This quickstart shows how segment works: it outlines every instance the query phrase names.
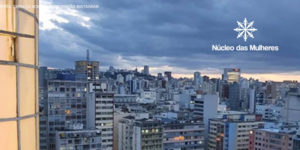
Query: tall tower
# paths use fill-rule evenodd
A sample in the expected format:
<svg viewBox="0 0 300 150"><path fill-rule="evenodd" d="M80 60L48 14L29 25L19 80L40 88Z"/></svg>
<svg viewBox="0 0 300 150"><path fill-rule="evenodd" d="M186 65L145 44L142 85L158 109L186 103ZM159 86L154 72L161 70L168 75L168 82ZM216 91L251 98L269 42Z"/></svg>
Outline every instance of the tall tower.
<svg viewBox="0 0 300 150"><path fill-rule="evenodd" d="M241 104L240 93L240 84L239 84L235 82L229 85L229 94L228 104L227 106L231 109L229 110L240 111L242 110Z"/></svg>
<svg viewBox="0 0 300 150"><path fill-rule="evenodd" d="M194 86L197 88L195 89L199 88L201 81L201 73L199 72L194 72Z"/></svg>
<svg viewBox="0 0 300 150"><path fill-rule="evenodd" d="M89 54L89 50L88 48L86 54L87 52L87 60L89 63L90 58Z"/></svg>
<svg viewBox="0 0 300 150"><path fill-rule="evenodd" d="M78 61L75 62L75 68L76 80L89 81L98 81L99 79L99 62L97 61L90 61L89 52L89 50L87 50L86 53L86 60Z"/></svg>
<svg viewBox="0 0 300 150"><path fill-rule="evenodd" d="M229 83L231 83L235 82L239 83L240 81L241 72L239 68L224 68L223 80L225 80Z"/></svg>
<svg viewBox="0 0 300 150"><path fill-rule="evenodd" d="M172 72L170 71L165 71L164 74L168 79L169 80L173 79L172 78Z"/></svg>
<svg viewBox="0 0 300 150"><path fill-rule="evenodd" d="M39 149L39 130L38 125L39 121L38 114L39 111L38 106L38 56L38 11L37 7L26 7L21 9L14 7L25 3L20 0L1 0L0 5L5 7L0 7L0 150L16 150L20 149L25 150L35 150ZM33 6L38 4L36 0L27 0L26 5Z"/></svg>
<svg viewBox="0 0 300 150"><path fill-rule="evenodd" d="M146 65L144 67L144 72L142 72L146 75L150 75L149 67L150 66Z"/></svg>
<svg viewBox="0 0 300 150"><path fill-rule="evenodd" d="M105 88L108 86L104 83L90 83L89 88L90 86L87 107L87 127L90 128L95 128L101 130L101 134L102 138L101 147L102 150L112 150L113 148L113 139L114 131L113 133L114 115L114 93L107 92Z"/></svg>

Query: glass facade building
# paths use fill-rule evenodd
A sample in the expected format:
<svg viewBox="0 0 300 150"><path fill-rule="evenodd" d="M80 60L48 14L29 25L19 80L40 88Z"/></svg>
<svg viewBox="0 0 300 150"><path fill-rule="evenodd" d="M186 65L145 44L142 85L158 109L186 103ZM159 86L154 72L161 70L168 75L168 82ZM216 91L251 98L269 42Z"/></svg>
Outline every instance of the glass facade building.
<svg viewBox="0 0 300 150"><path fill-rule="evenodd" d="M229 82L227 83L232 83L236 82L238 83L240 82L241 70L238 68L225 68L224 70L223 79L227 81Z"/></svg>
<svg viewBox="0 0 300 150"><path fill-rule="evenodd" d="M39 149L38 106L38 80L37 82L38 74L38 9L33 6L38 6L38 0L0 0L0 150L34 150ZM23 7L15 7L17 6L25 6Z"/></svg>

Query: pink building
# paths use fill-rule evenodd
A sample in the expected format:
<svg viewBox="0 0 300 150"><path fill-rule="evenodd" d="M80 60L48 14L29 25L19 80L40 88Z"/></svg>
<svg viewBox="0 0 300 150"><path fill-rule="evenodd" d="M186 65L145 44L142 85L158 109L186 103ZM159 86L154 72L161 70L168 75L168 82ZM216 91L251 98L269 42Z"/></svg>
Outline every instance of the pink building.
<svg viewBox="0 0 300 150"><path fill-rule="evenodd" d="M291 150L293 147L293 137L294 133L288 132L283 132L278 129L255 129L251 131L250 130L249 139L249 150Z"/></svg>

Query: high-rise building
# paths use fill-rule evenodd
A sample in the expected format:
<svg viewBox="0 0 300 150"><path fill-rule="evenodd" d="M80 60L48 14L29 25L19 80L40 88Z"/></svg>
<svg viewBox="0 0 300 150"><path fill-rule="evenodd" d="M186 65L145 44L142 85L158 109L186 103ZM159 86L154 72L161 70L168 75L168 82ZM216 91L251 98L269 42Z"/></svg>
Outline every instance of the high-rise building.
<svg viewBox="0 0 300 150"><path fill-rule="evenodd" d="M202 121L191 121L185 120L187 121L180 121L168 123L164 124L163 135L163 150L168 150L181 149L190 150L195 149L200 150L204 150L204 127Z"/></svg>
<svg viewBox="0 0 300 150"><path fill-rule="evenodd" d="M240 93L239 91L240 97L241 109L245 111L249 110L249 93L250 89L249 91L250 86L249 84L249 80L245 78L241 78L240 81Z"/></svg>
<svg viewBox="0 0 300 150"><path fill-rule="evenodd" d="M47 122L46 128L41 129L41 134L46 135L45 141L41 141L41 145L47 145L43 143L46 142L48 147L41 147L41 149L54 150L56 147L56 133L59 131L64 131L68 130L73 126L77 124L81 124L83 130L86 126L86 122L87 92L87 82L83 81L74 81L52 80L48 80L47 85L48 83L47 106L47 112L43 115L46 115L46 124Z"/></svg>
<svg viewBox="0 0 300 150"><path fill-rule="evenodd" d="M272 82L267 82L266 85L266 98L269 99L275 99L277 97L277 93L276 89L277 87L276 83Z"/></svg>
<svg viewBox="0 0 300 150"><path fill-rule="evenodd" d="M194 103L193 116L194 118L199 120L202 121L203 121L204 114L203 113L204 102L202 98L198 96L201 96L199 95L192 95L191 98L192 103Z"/></svg>
<svg viewBox="0 0 300 150"><path fill-rule="evenodd" d="M255 89L254 88L250 88L249 91L249 108L248 112L253 113L255 113L256 108L255 93Z"/></svg>
<svg viewBox="0 0 300 150"><path fill-rule="evenodd" d="M78 61L75 62L75 71L76 77L75 75L76 80L91 81L98 81L99 79L99 62L97 61L90 61L89 56L89 50L87 50L87 56L86 60Z"/></svg>
<svg viewBox="0 0 300 150"><path fill-rule="evenodd" d="M139 134L140 132L140 137L136 136L137 137L133 139L134 141L134 145L136 145L140 144L140 148L139 146L138 149L147 149L156 150L160 150L162 149L163 133L163 127L161 122L160 121L144 120L140 120L142 121L138 121L135 125L136 131L138 131Z"/></svg>
<svg viewBox="0 0 300 150"><path fill-rule="evenodd" d="M249 150L259 150L257 149L266 150L292 150L293 144L293 136L294 134L292 133L281 131L278 129L253 129L255 130L251 130L249 136Z"/></svg>
<svg viewBox="0 0 300 150"><path fill-rule="evenodd" d="M224 68L223 79L224 80L225 80L229 83L238 82L239 84L240 79L240 75L241 73L239 68Z"/></svg>
<svg viewBox="0 0 300 150"><path fill-rule="evenodd" d="M48 149L48 145L47 140L48 138L47 129L48 123L47 125L48 103L48 85L47 81L50 79L55 78L55 75L52 76L52 72L47 69L49 68L45 67L40 67L39 70L39 109L39 119L40 137L40 149L42 150L46 150Z"/></svg>
<svg viewBox="0 0 300 150"><path fill-rule="evenodd" d="M210 118L214 118L217 117L217 113L218 105L219 100L217 95L200 95L194 96L195 95L191 96L192 103L194 103L193 116L193 117L199 121L201 121L205 128L204 133L205 141L207 141L208 130L209 120Z"/></svg>
<svg viewBox="0 0 300 150"><path fill-rule="evenodd" d="M132 140L137 139L138 134L140 138L140 131L137 131L137 127L133 126L135 125L135 118L132 116L127 116L120 120L119 119L118 126L118 137L115 138L118 138L118 150L136 150L140 149L138 147L134 145L134 141Z"/></svg>
<svg viewBox="0 0 300 150"><path fill-rule="evenodd" d="M56 132L56 150L70 150L74 149L79 150L100 150L101 148L101 131L99 130L67 130L65 131L60 131Z"/></svg>
<svg viewBox="0 0 300 150"><path fill-rule="evenodd" d="M204 77L203 75L203 82L209 82L210 78L209 77L205 75Z"/></svg>
<svg viewBox="0 0 300 150"><path fill-rule="evenodd" d="M295 122L300 121L300 116L299 118L300 112L300 90L297 88L291 88L287 93L287 97L285 99L285 105L282 111L281 110L281 114L283 121L288 122Z"/></svg>
<svg viewBox="0 0 300 150"><path fill-rule="evenodd" d="M129 81L129 85L130 93L133 94L137 92L138 86L138 81L135 77L133 80Z"/></svg>
<svg viewBox="0 0 300 150"><path fill-rule="evenodd" d="M144 67L143 73L146 75L150 75L149 67L150 66L146 65Z"/></svg>
<svg viewBox="0 0 300 150"><path fill-rule="evenodd" d="M163 77L162 73L158 73L157 76L158 79L162 79Z"/></svg>
<svg viewBox="0 0 300 150"><path fill-rule="evenodd" d="M204 103L203 104L203 120L205 128L205 134L206 142L208 139L207 134L208 136L209 119L211 118L215 118L217 115L219 100L218 96L216 95L204 95L202 99Z"/></svg>
<svg viewBox="0 0 300 150"><path fill-rule="evenodd" d="M300 150L300 128L294 136L293 139L293 150Z"/></svg>
<svg viewBox="0 0 300 150"><path fill-rule="evenodd" d="M75 67L76 79L76 80L91 81L95 81L99 80L99 62L97 61L76 61Z"/></svg>
<svg viewBox="0 0 300 150"><path fill-rule="evenodd" d="M117 77L117 81L118 83L123 84L124 82L124 78L122 74L118 74Z"/></svg>
<svg viewBox="0 0 300 150"><path fill-rule="evenodd" d="M249 134L252 129L259 128L263 127L264 123L261 119L261 116L260 116L253 114L226 114L228 115L224 115L219 118L210 119L209 122L209 133L208 150L231 150L244 149L248 149L249 145Z"/></svg>
<svg viewBox="0 0 300 150"><path fill-rule="evenodd" d="M118 126L118 150L139 150L146 149L157 150L161 150L162 148L163 134L163 127L161 122L159 121L150 120L142 119L138 120L131 116L128 116L119 121Z"/></svg>
<svg viewBox="0 0 300 150"><path fill-rule="evenodd" d="M277 106L272 104L268 105L256 105L255 109L255 113L257 114L261 114L264 120L269 121L275 121L280 120L282 107L281 106Z"/></svg>
<svg viewBox="0 0 300 150"><path fill-rule="evenodd" d="M90 128L95 128L101 130L101 149L106 150L112 150L113 148L113 133L114 103L114 94L109 92L104 91L102 88L104 85L99 84L95 83L90 83L89 96L87 105L88 111L88 118L87 127Z"/></svg>
<svg viewBox="0 0 300 150"><path fill-rule="evenodd" d="M217 90L217 84L213 82L210 80L206 81L204 81L201 86L201 90L203 94L210 94L208 95L216 94Z"/></svg>
<svg viewBox="0 0 300 150"><path fill-rule="evenodd" d="M198 89L200 87L201 81L201 73L199 72L194 72L194 81L193 82L195 83L193 83L196 89Z"/></svg>
<svg viewBox="0 0 300 150"><path fill-rule="evenodd" d="M165 71L164 74L168 79L169 80L173 79L172 78L172 72L170 71Z"/></svg>
<svg viewBox="0 0 300 150"><path fill-rule="evenodd" d="M29 6L21 9L15 7L18 5L24 4L24 1L18 0L1 0L0 3L1 6L0 11L0 94L0 150L15 150L19 149L26 150L35 150L39 149L39 129L38 125L39 121L38 111L39 113L38 100L38 21L38 7L33 7L39 4L34 0L30 0L26 1L26 5Z"/></svg>
<svg viewBox="0 0 300 150"><path fill-rule="evenodd" d="M221 100L227 100L229 97L229 83L228 85L227 81L221 80L219 93L220 95Z"/></svg>
<svg viewBox="0 0 300 150"><path fill-rule="evenodd" d="M236 82L233 83L229 85L228 100L228 106L230 110L233 110L238 111L242 110L242 106L241 105L242 103L240 99L240 84Z"/></svg>

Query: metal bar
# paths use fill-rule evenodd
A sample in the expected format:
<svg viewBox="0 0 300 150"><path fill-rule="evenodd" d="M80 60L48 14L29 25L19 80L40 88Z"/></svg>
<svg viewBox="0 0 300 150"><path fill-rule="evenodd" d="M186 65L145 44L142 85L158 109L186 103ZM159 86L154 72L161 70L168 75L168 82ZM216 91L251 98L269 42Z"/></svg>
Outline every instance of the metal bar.
<svg viewBox="0 0 300 150"><path fill-rule="evenodd" d="M34 14L31 16L35 18L36 23L34 23L34 36L37 38L34 38L34 60L35 58L34 63L35 61L34 65L37 66L38 66L38 50L37 41L38 35L37 37L38 27L39 21L36 15L38 7L34 9ZM35 113L39 113L39 96L39 92L38 77L37 72L38 74L38 69L34 69L35 83ZM39 129L39 116L35 116L35 133L36 143L35 141L36 146L36 150L40 149L39 145L40 141L39 138L40 134ZM34 6L38 5L37 4L37 1L35 0L34 1Z"/></svg>
<svg viewBox="0 0 300 150"><path fill-rule="evenodd" d="M21 11L27 14L28 15L32 16L37 23L39 22L39 21L36 15L23 8L18 7L17 9L20 11Z"/></svg>
<svg viewBox="0 0 300 150"><path fill-rule="evenodd" d="M0 118L0 122L17 121L18 121L30 118L37 117L35 116L39 115L39 113L35 113L35 114L28 115L20 117L6 118Z"/></svg>
<svg viewBox="0 0 300 150"><path fill-rule="evenodd" d="M16 82L17 86L16 88L17 92L16 90L17 96L17 118L21 117L20 116L20 82L19 84L20 78L20 67L18 66L16 66ZM21 137L20 132L21 134L20 129L20 120L17 119L16 122L17 120L17 125L18 141L18 149L20 150L21 148Z"/></svg>
<svg viewBox="0 0 300 150"><path fill-rule="evenodd" d="M38 66L33 65L29 64L19 63L11 61L6 61L0 60L0 65L11 65L25 67L29 68L38 69Z"/></svg>
<svg viewBox="0 0 300 150"><path fill-rule="evenodd" d="M16 90L17 96L17 118L21 117L20 116L20 86L19 79L20 81L20 74L19 72L20 70L18 65L16 65L16 80L17 86L16 88L17 92ZM17 136L18 146L18 150L21 150L21 137L20 124L20 120L17 120ZM16 10L16 33L19 32L19 12L20 11ZM18 42L14 44L19 46L17 46L16 55L16 60L19 60L20 49L19 44L19 40L16 41ZM17 3L17 0L16 3L14 5L18 4Z"/></svg>
<svg viewBox="0 0 300 150"><path fill-rule="evenodd" d="M1 35L10 36L18 37L31 38L35 38L35 36L27 34L17 33L18 32L13 32L2 30L0 30L0 35L3 34Z"/></svg>

